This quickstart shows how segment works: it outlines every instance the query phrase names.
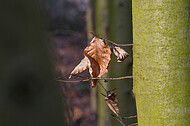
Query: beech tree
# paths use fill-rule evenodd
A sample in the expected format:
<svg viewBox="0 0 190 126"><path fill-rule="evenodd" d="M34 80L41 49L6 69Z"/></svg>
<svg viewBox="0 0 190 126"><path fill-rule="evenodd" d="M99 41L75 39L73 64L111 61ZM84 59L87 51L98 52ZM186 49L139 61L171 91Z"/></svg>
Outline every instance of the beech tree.
<svg viewBox="0 0 190 126"><path fill-rule="evenodd" d="M190 58L190 19L189 21L190 13L190 0L167 0L163 1L153 0L149 1L145 0L133 0L132 8L133 8L133 54L134 59L133 62L133 90L135 94L136 99L138 120L139 126L151 126L155 125L157 126L172 125L180 126L178 125L188 126L190 123L190 105Z"/></svg>

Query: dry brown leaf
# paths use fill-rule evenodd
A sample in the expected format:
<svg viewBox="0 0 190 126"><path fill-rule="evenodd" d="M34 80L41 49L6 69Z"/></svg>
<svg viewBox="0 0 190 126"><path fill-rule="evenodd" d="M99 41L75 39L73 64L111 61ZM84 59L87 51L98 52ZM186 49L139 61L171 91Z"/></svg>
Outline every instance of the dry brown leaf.
<svg viewBox="0 0 190 126"><path fill-rule="evenodd" d="M115 97L116 97L116 93L112 93L108 95L108 97L105 97L105 100L109 108L118 116L119 116L118 114L119 114L119 109L117 103L119 101ZM109 98L109 100L108 99ZM109 101L110 100L110 102ZM114 110L114 109L116 109ZM115 110L117 110L115 111ZM111 103L111 104L110 103ZM111 105L112 104L112 105ZM113 107L112 106L113 106ZM114 108L113 108L114 107ZM116 111L117 111L117 112Z"/></svg>
<svg viewBox="0 0 190 126"><path fill-rule="evenodd" d="M125 60L125 57L126 59L129 55L125 50L119 47L112 45L111 47L114 53L117 57L117 62L121 62Z"/></svg>
<svg viewBox="0 0 190 126"><path fill-rule="evenodd" d="M111 50L109 46L105 44L104 40L97 37L94 37L88 46L85 48L84 53L85 56L88 57L89 60L91 65L89 71L92 77L101 77L104 73L108 72L108 66L110 62L111 58ZM95 87L97 83L97 80L92 80L92 87Z"/></svg>
<svg viewBox="0 0 190 126"><path fill-rule="evenodd" d="M74 69L71 73L70 77L69 77L70 79L72 75L80 73L88 69L89 69L90 65L90 63L89 59L85 56L81 61Z"/></svg>
<svg viewBox="0 0 190 126"><path fill-rule="evenodd" d="M89 74L90 72L91 77L98 77L98 76L100 73L100 67L98 63L99 62L96 62L93 58L89 57L90 61L91 61L91 65L89 69ZM97 83L97 79L93 79L92 82L92 87L95 87Z"/></svg>

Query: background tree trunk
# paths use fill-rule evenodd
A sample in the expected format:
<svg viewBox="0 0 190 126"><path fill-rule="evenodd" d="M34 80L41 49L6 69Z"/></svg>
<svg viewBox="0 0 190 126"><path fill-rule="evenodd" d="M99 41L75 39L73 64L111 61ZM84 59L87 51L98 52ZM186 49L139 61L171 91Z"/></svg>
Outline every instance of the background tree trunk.
<svg viewBox="0 0 190 126"><path fill-rule="evenodd" d="M138 119L139 126L165 126L163 125L172 126L174 125L179 126L179 125L188 126L190 123L190 92L190 31L190 19L189 21L190 13L190 0L172 0L160 1L154 0L150 1L144 0L133 0L133 34L134 44L133 48L134 64L133 71L134 91L136 98L137 107Z"/></svg>
<svg viewBox="0 0 190 126"><path fill-rule="evenodd" d="M95 7L95 26L96 34L100 35L98 36L106 37L108 28L108 9L107 0L96 0ZM109 118L110 115L108 115L109 111L109 110L108 106L107 106L103 96L102 97L101 93L105 93L101 86L98 85L97 88L98 86L98 126L110 126L111 124ZM102 83L107 90L108 87L109 86L102 81L99 82L103 82ZM106 76L105 74L104 77Z"/></svg>
<svg viewBox="0 0 190 126"><path fill-rule="evenodd" d="M1 17L0 30L1 35L0 40L0 78L1 82L0 87L0 125L5 126L63 126L65 125L63 109L63 105L61 101L60 92L54 82L50 63L49 61L47 44L44 39L45 37L44 30L45 32L45 18L41 15L43 15L38 0L27 1L25 0L19 0L15 1L9 0L1 1L0 7L1 9L0 13Z"/></svg>
<svg viewBox="0 0 190 126"><path fill-rule="evenodd" d="M90 42L94 36L89 32L94 32L95 30L94 14L94 6L95 8L94 3L96 3L92 0L88 0L88 3L86 13L86 28L88 41L90 44ZM97 113L97 88L93 89L95 88L90 88L90 96L91 102L90 100L91 108L91 109L93 113Z"/></svg>
<svg viewBox="0 0 190 126"><path fill-rule="evenodd" d="M132 1L130 0L112 0L110 1L109 2L109 19L110 23L109 28L109 36L110 40L114 41L117 43L122 43L131 44L133 40L132 39ZM110 89L117 88L116 93L117 91L117 97L119 105L120 112L122 117L127 116L136 115L136 108L134 95L132 93L132 79L126 79L128 80L110 81L109 82ZM112 55L112 60L110 64L108 76L109 74L109 77L114 77L127 76L127 75L131 76L132 74L132 47L120 47L126 50L130 55L128 58L121 63L117 63L117 59L116 59L115 55ZM125 124L128 125L133 123L137 121L135 118L133 119L129 119L124 121ZM114 118L112 118L112 125L115 126L120 126L121 124Z"/></svg>

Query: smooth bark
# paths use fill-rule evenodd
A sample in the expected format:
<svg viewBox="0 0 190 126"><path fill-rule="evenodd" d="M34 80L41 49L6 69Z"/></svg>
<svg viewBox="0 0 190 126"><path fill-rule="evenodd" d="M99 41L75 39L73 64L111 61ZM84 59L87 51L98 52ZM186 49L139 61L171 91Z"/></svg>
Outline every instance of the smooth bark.
<svg viewBox="0 0 190 126"><path fill-rule="evenodd" d="M105 37L107 36L108 24L108 7L107 0L96 0L95 7L95 26L96 34L98 34L100 36ZM99 84L98 86L98 126L111 126L110 119L109 121L110 114L108 117L109 110L108 105L107 107L106 103L104 99L104 96L101 95L101 93L105 93L101 86ZM108 84L106 84L102 81L100 81L104 86L107 90L108 87ZM106 75L105 73L104 78Z"/></svg>
<svg viewBox="0 0 190 126"><path fill-rule="evenodd" d="M89 32L95 32L95 28L94 13L94 6L95 8L94 3L94 1L92 0L88 0L88 2L86 14L86 29L87 33L88 43L90 43L90 42L94 36ZM93 89L95 88L90 88L90 99L91 109L93 113L97 113L97 88Z"/></svg>
<svg viewBox="0 0 190 126"><path fill-rule="evenodd" d="M154 0L149 1L145 0L133 0L133 44L134 42L133 51L133 55L134 59L133 70L134 92L136 97L138 120L139 126L181 126L181 125L186 126L190 125L190 85L190 53L190 19L189 21L190 13L190 0L166 0L162 1Z"/></svg>

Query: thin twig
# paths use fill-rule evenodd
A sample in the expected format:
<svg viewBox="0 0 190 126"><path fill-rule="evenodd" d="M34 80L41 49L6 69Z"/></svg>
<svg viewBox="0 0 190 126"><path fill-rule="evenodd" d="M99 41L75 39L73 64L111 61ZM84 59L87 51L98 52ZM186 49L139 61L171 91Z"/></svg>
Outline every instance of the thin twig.
<svg viewBox="0 0 190 126"><path fill-rule="evenodd" d="M136 118L137 116L136 114L135 116L123 117L123 119L125 119Z"/></svg>
<svg viewBox="0 0 190 126"><path fill-rule="evenodd" d="M102 84L98 81L98 82L105 91L106 93L106 97L107 97L110 104L114 110L117 114L118 116L119 114L116 109L115 109L111 103L111 102L108 95L109 95L108 92ZM119 118L122 120L122 117Z"/></svg>
<svg viewBox="0 0 190 126"><path fill-rule="evenodd" d="M111 103L111 102L108 96L109 95L108 92L102 84L98 81L98 82L105 91L106 92L109 103L112 107L118 116L120 118L115 117L118 119L116 120L120 120L121 124L124 126L126 125L124 123L123 125L122 118L119 113Z"/></svg>
<svg viewBox="0 0 190 126"><path fill-rule="evenodd" d="M85 82L91 80L89 79L81 79L83 80L70 81L60 80L58 80L56 81L68 83L72 83Z"/></svg>
<svg viewBox="0 0 190 126"><path fill-rule="evenodd" d="M113 78L109 78L101 77L103 78L98 77L94 78L96 77L89 77L91 78L79 76L78 75L74 75L72 76L76 76L83 79L79 80L73 81L68 81L59 79L56 81L62 82L71 83L84 82L86 81L98 79L99 80L120 80L127 79L131 79L134 77L132 76L126 76ZM64 75L63 77L65 77ZM59 78L61 78L60 76Z"/></svg>
<svg viewBox="0 0 190 126"><path fill-rule="evenodd" d="M107 98L108 96L108 92L102 84L98 81L98 82L107 94Z"/></svg>
<svg viewBox="0 0 190 126"><path fill-rule="evenodd" d="M115 88L110 90L107 92L112 92L118 88Z"/></svg>
<svg viewBox="0 0 190 126"><path fill-rule="evenodd" d="M114 118L120 122L123 126L126 126L122 121L118 119L115 115L111 114Z"/></svg>
<svg viewBox="0 0 190 126"><path fill-rule="evenodd" d="M75 76L79 78L88 79L90 77L84 77L77 74L66 74L66 75L58 77L57 78L57 79L66 78L66 76L72 76L70 75Z"/></svg>
<svg viewBox="0 0 190 126"><path fill-rule="evenodd" d="M123 76L123 77L109 78L101 77L103 78L88 78L91 79L93 80L93 79L106 80L116 80L129 79L133 78L133 76Z"/></svg>
<svg viewBox="0 0 190 126"><path fill-rule="evenodd" d="M88 79L90 77L79 76L81 75L75 74L74 75L72 74L69 75L75 76L79 78Z"/></svg>
<svg viewBox="0 0 190 126"><path fill-rule="evenodd" d="M139 123L135 123L127 125L130 126L135 126L133 125L137 126L138 124Z"/></svg>
<svg viewBox="0 0 190 126"><path fill-rule="evenodd" d="M105 94L101 93L104 97L107 97Z"/></svg>
<svg viewBox="0 0 190 126"><path fill-rule="evenodd" d="M80 79L82 80L70 81L61 80L61 78L67 78L65 77L69 76L69 74L66 75L61 77L58 77L59 81L58 79L57 81L69 83L83 82L96 79L99 80L115 80L130 79L134 77L132 76L128 76L113 78L102 78L98 77L96 78L90 77L92 78L86 77L85 77L77 75L72 75L78 77L78 78L82 78ZM133 118L131 117L124 117L122 118L119 113L114 107L111 103L111 102L108 96L109 94L109 92L113 91L117 88L115 88L109 91L107 91L105 87L98 81L98 84L103 88L106 93L106 95L102 94L103 95L108 98L108 101L110 105L111 105L117 116L113 116L124 126L127 126L123 123L122 119Z"/></svg>
<svg viewBox="0 0 190 126"><path fill-rule="evenodd" d="M91 34L100 38L102 38L107 41L113 44L113 45L120 46L133 46L133 44L118 44L114 42L99 36L96 34L92 32L90 32Z"/></svg>
<svg viewBox="0 0 190 126"><path fill-rule="evenodd" d="M65 78L71 74L66 74L66 75L58 77L56 78L58 79Z"/></svg>

